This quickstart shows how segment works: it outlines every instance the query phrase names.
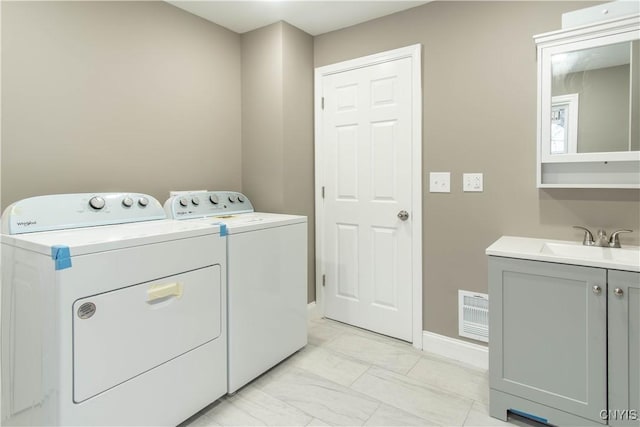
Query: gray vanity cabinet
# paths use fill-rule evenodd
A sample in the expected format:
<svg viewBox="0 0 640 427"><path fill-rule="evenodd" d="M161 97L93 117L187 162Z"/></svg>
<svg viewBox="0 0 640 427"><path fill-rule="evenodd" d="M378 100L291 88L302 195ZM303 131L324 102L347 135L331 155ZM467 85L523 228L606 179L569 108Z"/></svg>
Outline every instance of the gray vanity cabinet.
<svg viewBox="0 0 640 427"><path fill-rule="evenodd" d="M609 270L608 284L608 305L609 327L608 344L609 372L609 404L608 408L609 424L616 426L640 426L640 277L640 273ZM635 412L625 412L629 410L635 410Z"/></svg>
<svg viewBox="0 0 640 427"><path fill-rule="evenodd" d="M601 419L601 411L607 407L607 269L489 256L490 332L489 348L490 356L490 412L493 417L506 420L507 411L524 414L540 421L556 425L599 425L607 423Z"/></svg>

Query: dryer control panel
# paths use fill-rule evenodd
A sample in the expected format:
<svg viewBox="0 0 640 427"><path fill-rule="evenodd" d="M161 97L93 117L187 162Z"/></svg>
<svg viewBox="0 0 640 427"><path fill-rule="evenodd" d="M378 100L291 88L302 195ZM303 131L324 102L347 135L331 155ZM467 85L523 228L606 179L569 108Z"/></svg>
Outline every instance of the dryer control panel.
<svg viewBox="0 0 640 427"><path fill-rule="evenodd" d="M229 215L254 212L253 206L247 197L242 193L230 191L186 191L174 193L165 203L164 208L166 213L169 218L178 219L189 219Z"/></svg>
<svg viewBox="0 0 640 427"><path fill-rule="evenodd" d="M6 208L2 216L2 234L16 234L118 224L163 219L167 219L161 204L152 196L139 193L79 193L77 194L58 194L32 197L15 202Z"/></svg>

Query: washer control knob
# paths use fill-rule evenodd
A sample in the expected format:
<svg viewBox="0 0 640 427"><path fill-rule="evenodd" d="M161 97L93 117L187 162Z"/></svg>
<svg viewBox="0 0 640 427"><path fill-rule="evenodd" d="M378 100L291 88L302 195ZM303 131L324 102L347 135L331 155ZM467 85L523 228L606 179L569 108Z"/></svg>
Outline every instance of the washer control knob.
<svg viewBox="0 0 640 427"><path fill-rule="evenodd" d="M210 202L214 204L218 204L219 203L219 199L217 195L213 194L209 197Z"/></svg>
<svg viewBox="0 0 640 427"><path fill-rule="evenodd" d="M234 194L232 194L228 196L228 198L229 202L234 203L237 201L238 201L238 197Z"/></svg>
<svg viewBox="0 0 640 427"><path fill-rule="evenodd" d="M122 205L127 208L128 208L132 207L134 202L132 198L130 197L125 197L122 201Z"/></svg>
<svg viewBox="0 0 640 427"><path fill-rule="evenodd" d="M138 201L139 206L143 208L145 207L149 204L149 200L145 197L141 197Z"/></svg>
<svg viewBox="0 0 640 427"><path fill-rule="evenodd" d="M194 206L198 206L200 203L200 201L198 197L193 197L191 201Z"/></svg>
<svg viewBox="0 0 640 427"><path fill-rule="evenodd" d="M187 198L183 197L179 199L179 202L180 206L185 207L189 206L188 205L188 201Z"/></svg>
<svg viewBox="0 0 640 427"><path fill-rule="evenodd" d="M244 203L245 201L245 197L242 195L238 195L238 200L240 203Z"/></svg>
<svg viewBox="0 0 640 427"><path fill-rule="evenodd" d="M89 201L89 205L94 209L99 210L105 207L105 200L101 197L97 196L93 196Z"/></svg>

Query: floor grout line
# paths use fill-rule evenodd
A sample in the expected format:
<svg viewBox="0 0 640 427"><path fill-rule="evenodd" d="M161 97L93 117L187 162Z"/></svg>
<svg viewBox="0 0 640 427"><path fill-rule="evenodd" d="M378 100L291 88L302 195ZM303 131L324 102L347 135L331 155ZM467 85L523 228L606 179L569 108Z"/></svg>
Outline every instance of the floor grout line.
<svg viewBox="0 0 640 427"><path fill-rule="evenodd" d="M412 370L416 367L421 360L422 358L422 356L420 356L416 361L407 371L404 375L408 377L408 378L412 378L409 375Z"/></svg>
<svg viewBox="0 0 640 427"><path fill-rule="evenodd" d="M366 374L367 374L369 370L374 366L370 364L366 367L368 368L364 371L348 385L348 388L353 389L352 386L354 384L361 378Z"/></svg>
<svg viewBox="0 0 640 427"><path fill-rule="evenodd" d="M365 426L367 423L380 408L383 404L383 402L379 401L378 400L378 405L376 408L369 416L364 422L362 425L363 426Z"/></svg>
<svg viewBox="0 0 640 427"><path fill-rule="evenodd" d="M468 411L462 424L462 427L464 427L465 426L471 412L472 411L475 400L472 400L471 404Z"/></svg>
<svg viewBox="0 0 640 427"><path fill-rule="evenodd" d="M443 396L443 402L458 410L449 416L456 425L464 426L470 419L491 425L492 420L486 412L484 385L488 390L488 381L481 375L468 379L466 366L444 358L433 357L428 353L414 351L410 344L327 319L308 323L309 341L307 346L237 392L235 399L224 397L200 412L200 417L194 416L180 427L222 424L222 419L230 423L243 419L266 424L293 425L308 426L313 423L335 425L347 420L363 425L369 422L380 423L397 413L401 420L404 413L411 424L422 420L428 425L438 425L424 416L430 413L417 406L406 405L403 396L384 393L385 381L398 382L403 388L397 392L410 392L415 387L417 397L423 393L420 389ZM382 375L377 381L383 386L382 393L364 392L370 380L366 375L379 376L375 373ZM353 412L342 412L343 418L335 418L331 411L345 411L347 399L354 399ZM246 394L251 387L266 396ZM238 399L246 399L241 408L232 403ZM322 388L324 383L330 390L329 394ZM275 409L267 405L273 399ZM403 403L398 407L390 402ZM290 404L294 397L298 404ZM435 417L443 421L448 417ZM355 383L363 391L354 388ZM479 409L472 413L475 406Z"/></svg>

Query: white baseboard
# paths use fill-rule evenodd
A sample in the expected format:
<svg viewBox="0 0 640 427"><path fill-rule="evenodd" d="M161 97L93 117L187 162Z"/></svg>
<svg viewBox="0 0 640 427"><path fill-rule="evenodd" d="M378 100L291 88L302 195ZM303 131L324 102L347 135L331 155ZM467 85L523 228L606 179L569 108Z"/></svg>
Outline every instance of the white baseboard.
<svg viewBox="0 0 640 427"><path fill-rule="evenodd" d="M431 332L423 331L423 351L429 352L465 363L481 369L488 369L488 348L484 346L475 344L441 335Z"/></svg>
<svg viewBox="0 0 640 427"><path fill-rule="evenodd" d="M308 303L308 320L316 320L321 318L322 316L318 307L315 301L314 302Z"/></svg>

